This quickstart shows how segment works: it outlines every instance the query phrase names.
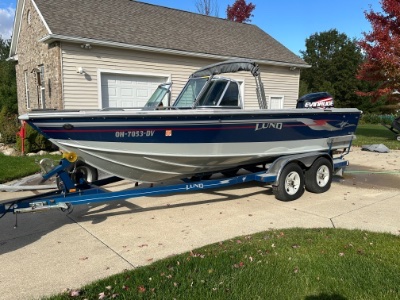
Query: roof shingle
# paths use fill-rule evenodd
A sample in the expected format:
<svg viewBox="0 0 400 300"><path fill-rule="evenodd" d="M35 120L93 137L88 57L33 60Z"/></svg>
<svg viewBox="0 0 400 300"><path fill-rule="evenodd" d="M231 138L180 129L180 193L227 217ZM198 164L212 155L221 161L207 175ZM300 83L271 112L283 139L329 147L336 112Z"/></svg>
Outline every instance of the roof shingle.
<svg viewBox="0 0 400 300"><path fill-rule="evenodd" d="M52 33L69 37L84 38L135 45L197 53L271 61L307 65L304 61L273 38L255 25L238 23L223 19L129 0L35 0L37 5Z"/></svg>

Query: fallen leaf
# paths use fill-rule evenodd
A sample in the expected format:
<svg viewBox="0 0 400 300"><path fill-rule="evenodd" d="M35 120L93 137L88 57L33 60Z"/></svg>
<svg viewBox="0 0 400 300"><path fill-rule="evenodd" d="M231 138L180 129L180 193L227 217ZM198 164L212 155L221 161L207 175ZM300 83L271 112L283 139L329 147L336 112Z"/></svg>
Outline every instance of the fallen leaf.
<svg viewBox="0 0 400 300"><path fill-rule="evenodd" d="M98 299L105 299L106 296L104 292L102 292L97 295L99 296Z"/></svg>
<svg viewBox="0 0 400 300"><path fill-rule="evenodd" d="M89 258L87 257L82 257L78 259L82 261L84 260L87 260Z"/></svg>
<svg viewBox="0 0 400 300"><path fill-rule="evenodd" d="M143 293L146 292L146 288L142 285L141 286L137 286L139 287L137 288L139 293Z"/></svg>
<svg viewBox="0 0 400 300"><path fill-rule="evenodd" d="M340 254L339 252L339 256L342 256L340 257L344 256L344 254L342 251Z"/></svg>
<svg viewBox="0 0 400 300"><path fill-rule="evenodd" d="M80 290L73 290L70 292L70 296L72 297L76 297L80 296Z"/></svg>

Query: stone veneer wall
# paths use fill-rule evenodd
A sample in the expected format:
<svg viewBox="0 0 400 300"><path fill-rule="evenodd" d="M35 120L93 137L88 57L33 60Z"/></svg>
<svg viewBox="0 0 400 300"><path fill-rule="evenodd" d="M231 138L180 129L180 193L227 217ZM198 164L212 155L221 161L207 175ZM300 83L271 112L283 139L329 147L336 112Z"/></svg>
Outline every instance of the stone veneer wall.
<svg viewBox="0 0 400 300"><path fill-rule="evenodd" d="M25 71L27 71L28 77L29 96L30 102L30 109L36 109L40 108L39 92L36 76L32 71L35 68L39 68L40 64L44 66L45 98L45 108L50 109L63 109L61 67L61 59L60 42L54 42L50 45L39 42L39 39L49 34L39 15L30 0L27 0L24 7L17 47L18 61L16 65L18 106L19 114L24 113L28 111L26 98L25 85ZM30 12L30 21L28 24L28 12Z"/></svg>

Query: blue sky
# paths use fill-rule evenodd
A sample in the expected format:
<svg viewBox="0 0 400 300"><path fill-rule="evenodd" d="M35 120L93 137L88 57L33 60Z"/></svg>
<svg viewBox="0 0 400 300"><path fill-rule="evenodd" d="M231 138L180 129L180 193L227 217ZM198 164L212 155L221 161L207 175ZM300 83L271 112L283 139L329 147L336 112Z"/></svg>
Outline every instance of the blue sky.
<svg viewBox="0 0 400 300"><path fill-rule="evenodd" d="M295 53L298 55L300 50L305 50L305 40L314 33L326 31L332 29L337 29L340 33L344 33L350 38L362 38L362 32L369 32L371 29L370 23L365 19L364 11L371 8L375 11L381 11L380 0L335 0L331 1L319 0L246 0L247 3L251 2L257 6L253 12L254 16L251 23L259 27ZM13 22L16 4L16 0L0 0L0 34L4 38L9 38L12 32ZM144 0L144 2L197 13L195 5L196 0ZM233 4L234 0L215 0L218 4L219 17L226 18L226 7Z"/></svg>

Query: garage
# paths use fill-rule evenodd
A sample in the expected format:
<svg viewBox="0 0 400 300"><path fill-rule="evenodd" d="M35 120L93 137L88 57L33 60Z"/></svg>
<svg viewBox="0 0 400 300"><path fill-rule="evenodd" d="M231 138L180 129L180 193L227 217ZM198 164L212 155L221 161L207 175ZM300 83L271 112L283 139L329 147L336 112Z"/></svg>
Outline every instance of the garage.
<svg viewBox="0 0 400 300"><path fill-rule="evenodd" d="M167 82L168 78L161 76L132 75L126 74L120 74L102 73L101 76L102 108L113 107L142 107L147 101L160 83Z"/></svg>

